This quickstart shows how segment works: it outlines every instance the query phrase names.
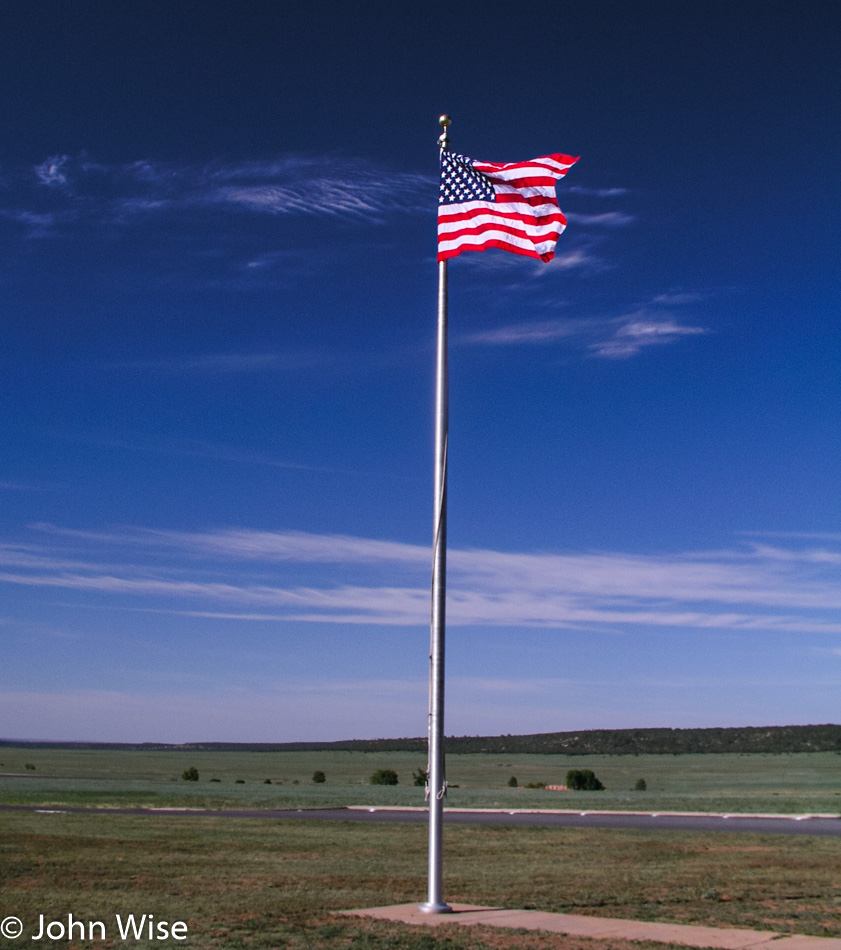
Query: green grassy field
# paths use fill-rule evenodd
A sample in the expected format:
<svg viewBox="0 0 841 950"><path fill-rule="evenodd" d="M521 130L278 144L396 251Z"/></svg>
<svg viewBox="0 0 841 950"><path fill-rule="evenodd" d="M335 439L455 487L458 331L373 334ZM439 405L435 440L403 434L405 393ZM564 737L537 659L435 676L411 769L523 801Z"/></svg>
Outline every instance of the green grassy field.
<svg viewBox="0 0 841 950"><path fill-rule="evenodd" d="M425 767L425 756L411 753L317 752L182 752L178 751L26 749L4 748L0 750L0 773L17 773L0 779L0 803L184 806L189 807L311 807L354 804L387 805L423 805L423 790L412 786L412 773ZM447 804L454 807L545 808L841 814L841 755L834 753L801 753L797 754L746 754L603 756L519 755L450 755L446 762L451 785ZM592 768L607 788L604 792L575 793L525 789L526 783L562 784L569 768ZM378 768L395 769L401 780L397 787L369 786L368 777ZM194 765L201 775L198 782L181 782L181 772ZM317 769L326 773L325 785L313 785L312 776ZM646 792L632 790L638 778L646 779ZM520 788L508 788L509 777L517 777Z"/></svg>
<svg viewBox="0 0 841 950"><path fill-rule="evenodd" d="M279 947L312 950L472 950L546 948L585 950L594 942L481 928L427 931L383 922L335 917L337 909L425 899L426 829L422 826L132 816L0 813L0 917L15 915L26 923L28 944L39 919L107 920L113 937L115 914L153 914L155 919L188 923L189 941L131 942L138 946L191 946L219 950ZM584 914L841 936L840 840L803 836L713 835L568 829L446 827L445 832L445 895L448 900ZM354 804L423 804L423 790L410 785L414 771L425 766L424 756L406 753L215 752L1 749L0 803L284 807ZM782 755L585 756L457 755L449 756L450 806L841 813L841 755L823 753ZM560 793L506 786L513 774L522 786L529 782L562 783L568 768L592 768L607 787L606 792ZM395 787L370 786L367 778L379 768L394 768L402 783ZM200 771L199 782L183 782L179 775L191 765ZM324 786L311 783L316 769L327 773ZM647 780L646 792L630 791L639 777ZM610 950L630 950L631 944L610 940ZM23 937L0 946L22 946ZM36 945L69 946L45 940Z"/></svg>
<svg viewBox="0 0 841 950"><path fill-rule="evenodd" d="M48 920L106 921L109 940L92 944L76 940L71 946L116 946L115 915L151 914L158 920L186 922L188 941L131 941L132 946L190 946L210 950L245 948L293 948L297 950L473 950L541 948L631 950L631 944L616 940L603 943L485 928L426 930L388 923L335 916L335 910L425 899L426 833L422 826L88 814L0 813L0 919L12 914L24 922L25 934L0 946L30 946L40 913ZM773 930L816 935L841 936L840 840L805 836L714 835L562 829L446 827L444 891L447 900L594 915ZM67 947L68 942L43 940L33 945Z"/></svg>

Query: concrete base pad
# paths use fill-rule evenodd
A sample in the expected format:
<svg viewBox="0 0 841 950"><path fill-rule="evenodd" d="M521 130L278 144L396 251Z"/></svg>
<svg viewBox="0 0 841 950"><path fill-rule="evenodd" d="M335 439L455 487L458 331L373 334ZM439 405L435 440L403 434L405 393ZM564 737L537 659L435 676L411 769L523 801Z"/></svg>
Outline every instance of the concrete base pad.
<svg viewBox="0 0 841 950"><path fill-rule="evenodd" d="M841 950L841 939L779 934L775 932L644 922L527 910L515 910L460 904L452 904L452 913L430 914L421 912L417 904L408 904L340 912L345 915L369 917L425 926L436 926L450 924L464 926L479 925L539 931L599 939L647 940L699 948L714 948L718 950L744 950L756 948L771 950Z"/></svg>

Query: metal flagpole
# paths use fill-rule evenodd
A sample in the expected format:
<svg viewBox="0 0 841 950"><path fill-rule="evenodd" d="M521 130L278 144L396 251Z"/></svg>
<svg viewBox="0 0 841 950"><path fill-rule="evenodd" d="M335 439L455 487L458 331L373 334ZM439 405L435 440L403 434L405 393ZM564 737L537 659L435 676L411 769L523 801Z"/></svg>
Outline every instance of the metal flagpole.
<svg viewBox="0 0 841 950"><path fill-rule="evenodd" d="M447 477L448 415L448 363L447 260L438 263L438 284L435 435L434 517L431 598L427 789L429 814L428 900L418 907L424 913L448 913L453 909L442 899L442 838L443 804L447 786L444 763L444 676L446 576ZM448 127L452 122L449 116L443 115L438 119L443 131L438 140L442 152L449 148Z"/></svg>

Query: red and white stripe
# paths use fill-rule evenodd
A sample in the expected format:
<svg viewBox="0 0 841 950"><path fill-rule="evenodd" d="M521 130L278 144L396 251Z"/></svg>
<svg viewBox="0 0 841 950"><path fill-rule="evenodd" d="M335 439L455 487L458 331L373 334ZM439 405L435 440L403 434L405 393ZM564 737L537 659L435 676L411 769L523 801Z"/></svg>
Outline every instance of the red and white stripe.
<svg viewBox="0 0 841 950"><path fill-rule="evenodd" d="M482 251L493 246L515 253L548 261L553 258L557 239L566 226L566 220L559 208L555 192L555 184L578 159L562 154L553 154L525 162L502 164L473 161L473 168L491 178L495 193L495 201L476 200L439 205L438 224L438 261L442 261L466 251Z"/></svg>

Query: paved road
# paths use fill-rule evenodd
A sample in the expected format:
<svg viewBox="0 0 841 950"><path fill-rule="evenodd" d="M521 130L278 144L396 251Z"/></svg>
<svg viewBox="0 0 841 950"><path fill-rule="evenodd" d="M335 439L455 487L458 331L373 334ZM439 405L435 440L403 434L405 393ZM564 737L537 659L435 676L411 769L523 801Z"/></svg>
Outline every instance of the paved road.
<svg viewBox="0 0 841 950"><path fill-rule="evenodd" d="M767 834L799 834L841 837L841 818L712 816L615 814L589 813L464 812L446 811L444 822L452 824L626 829L639 830L714 832L745 832ZM242 810L126 809L101 809L66 807L50 808L35 806L0 806L0 811L22 811L44 814L68 813L79 814L96 813L185 817L245 818L271 820L328 820L391 823L426 823L428 814L424 810L364 809L329 808L290 810Z"/></svg>

